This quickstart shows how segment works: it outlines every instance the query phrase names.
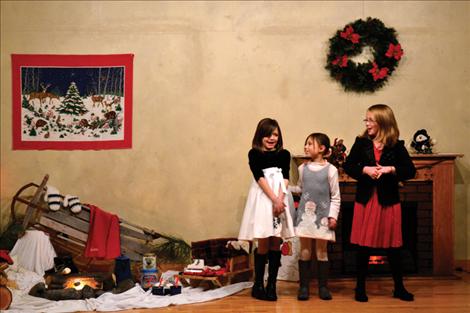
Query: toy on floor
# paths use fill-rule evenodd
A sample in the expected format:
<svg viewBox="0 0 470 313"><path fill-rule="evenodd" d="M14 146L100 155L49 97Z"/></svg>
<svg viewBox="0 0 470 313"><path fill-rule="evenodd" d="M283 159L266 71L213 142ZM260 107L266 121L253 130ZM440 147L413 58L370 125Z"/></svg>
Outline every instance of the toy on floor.
<svg viewBox="0 0 470 313"><path fill-rule="evenodd" d="M155 295L163 296L168 295L172 296L174 295L181 294L182 288L178 276L174 276L165 281L163 278L160 278L160 281L152 287L152 294Z"/></svg>

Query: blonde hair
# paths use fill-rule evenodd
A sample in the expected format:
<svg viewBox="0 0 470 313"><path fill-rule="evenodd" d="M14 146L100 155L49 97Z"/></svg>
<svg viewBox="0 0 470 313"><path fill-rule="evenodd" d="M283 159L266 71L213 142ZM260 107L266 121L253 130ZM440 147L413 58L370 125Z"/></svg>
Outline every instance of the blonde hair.
<svg viewBox="0 0 470 313"><path fill-rule="evenodd" d="M368 112L372 113L373 118L378 126L378 130L377 134L374 139L380 142L389 147L393 146L397 143L399 136L399 129L393 112L391 108L384 104L377 104L368 108ZM363 132L362 137L368 138L367 129Z"/></svg>

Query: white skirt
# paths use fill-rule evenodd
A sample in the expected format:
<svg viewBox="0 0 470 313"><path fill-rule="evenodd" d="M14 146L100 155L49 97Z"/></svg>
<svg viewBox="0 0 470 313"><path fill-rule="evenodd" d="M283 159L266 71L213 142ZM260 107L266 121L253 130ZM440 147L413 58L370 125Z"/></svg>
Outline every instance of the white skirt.
<svg viewBox="0 0 470 313"><path fill-rule="evenodd" d="M277 217L273 217L273 204L260 187L257 182L253 180L249 191L247 200L238 237L239 240L250 240L261 238L267 238L272 236L284 238L290 238L295 236L294 228L291 213L291 208L293 203L289 203L289 196L285 187L281 169L277 168L269 168L263 170L265 178L273 191L277 196L280 186L286 194L284 201L286 207L285 212Z"/></svg>

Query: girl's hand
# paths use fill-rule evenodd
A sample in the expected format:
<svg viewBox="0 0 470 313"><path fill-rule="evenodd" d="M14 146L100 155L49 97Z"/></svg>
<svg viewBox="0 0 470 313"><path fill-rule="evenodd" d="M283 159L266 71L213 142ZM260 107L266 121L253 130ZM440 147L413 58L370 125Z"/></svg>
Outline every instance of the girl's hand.
<svg viewBox="0 0 470 313"><path fill-rule="evenodd" d="M370 166L365 166L363 169L363 173L369 176L373 179L378 179L379 175L378 171L378 167Z"/></svg>
<svg viewBox="0 0 470 313"><path fill-rule="evenodd" d="M280 198L275 198L273 202L273 215L277 217L278 216L285 211L285 208L286 206L283 201L282 202Z"/></svg>
<svg viewBox="0 0 470 313"><path fill-rule="evenodd" d="M331 217L329 217L328 220L328 228L331 230L335 230L337 226L337 220Z"/></svg>
<svg viewBox="0 0 470 313"><path fill-rule="evenodd" d="M395 172L395 168L392 166L383 166L379 165L378 164L377 169L378 174L377 179L383 174L393 174Z"/></svg>

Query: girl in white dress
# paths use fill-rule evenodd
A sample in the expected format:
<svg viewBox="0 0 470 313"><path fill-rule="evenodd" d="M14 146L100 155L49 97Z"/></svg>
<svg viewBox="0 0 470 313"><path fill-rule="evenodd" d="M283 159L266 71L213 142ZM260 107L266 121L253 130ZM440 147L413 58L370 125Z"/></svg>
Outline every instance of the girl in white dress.
<svg viewBox="0 0 470 313"><path fill-rule="evenodd" d="M298 294L298 300L309 300L309 285L311 266L312 241L315 241L318 270L318 277L319 297L323 300L330 300L332 297L327 287L328 271L327 241L335 241L335 232L340 206L340 194L337 169L326 160L330 152L330 141L327 135L320 133L312 133L307 137L305 145L305 152L311 159L306 163L299 166L299 182L297 188L289 188L293 191L302 192L296 218L294 222L296 235L300 240L299 273L300 288Z"/></svg>
<svg viewBox="0 0 470 313"><path fill-rule="evenodd" d="M252 141L252 149L248 152L249 163L254 179L250 188L243 216L238 239L251 241L257 239L258 247L255 253L255 280L252 290L252 297L262 300L277 301L276 284L281 257L280 246L281 238L289 238L295 236L292 219L289 208L287 193L290 165L290 153L283 148L283 144L281 130L276 120L265 118L259 122ZM265 264L268 259L268 281L265 291L264 284Z"/></svg>

